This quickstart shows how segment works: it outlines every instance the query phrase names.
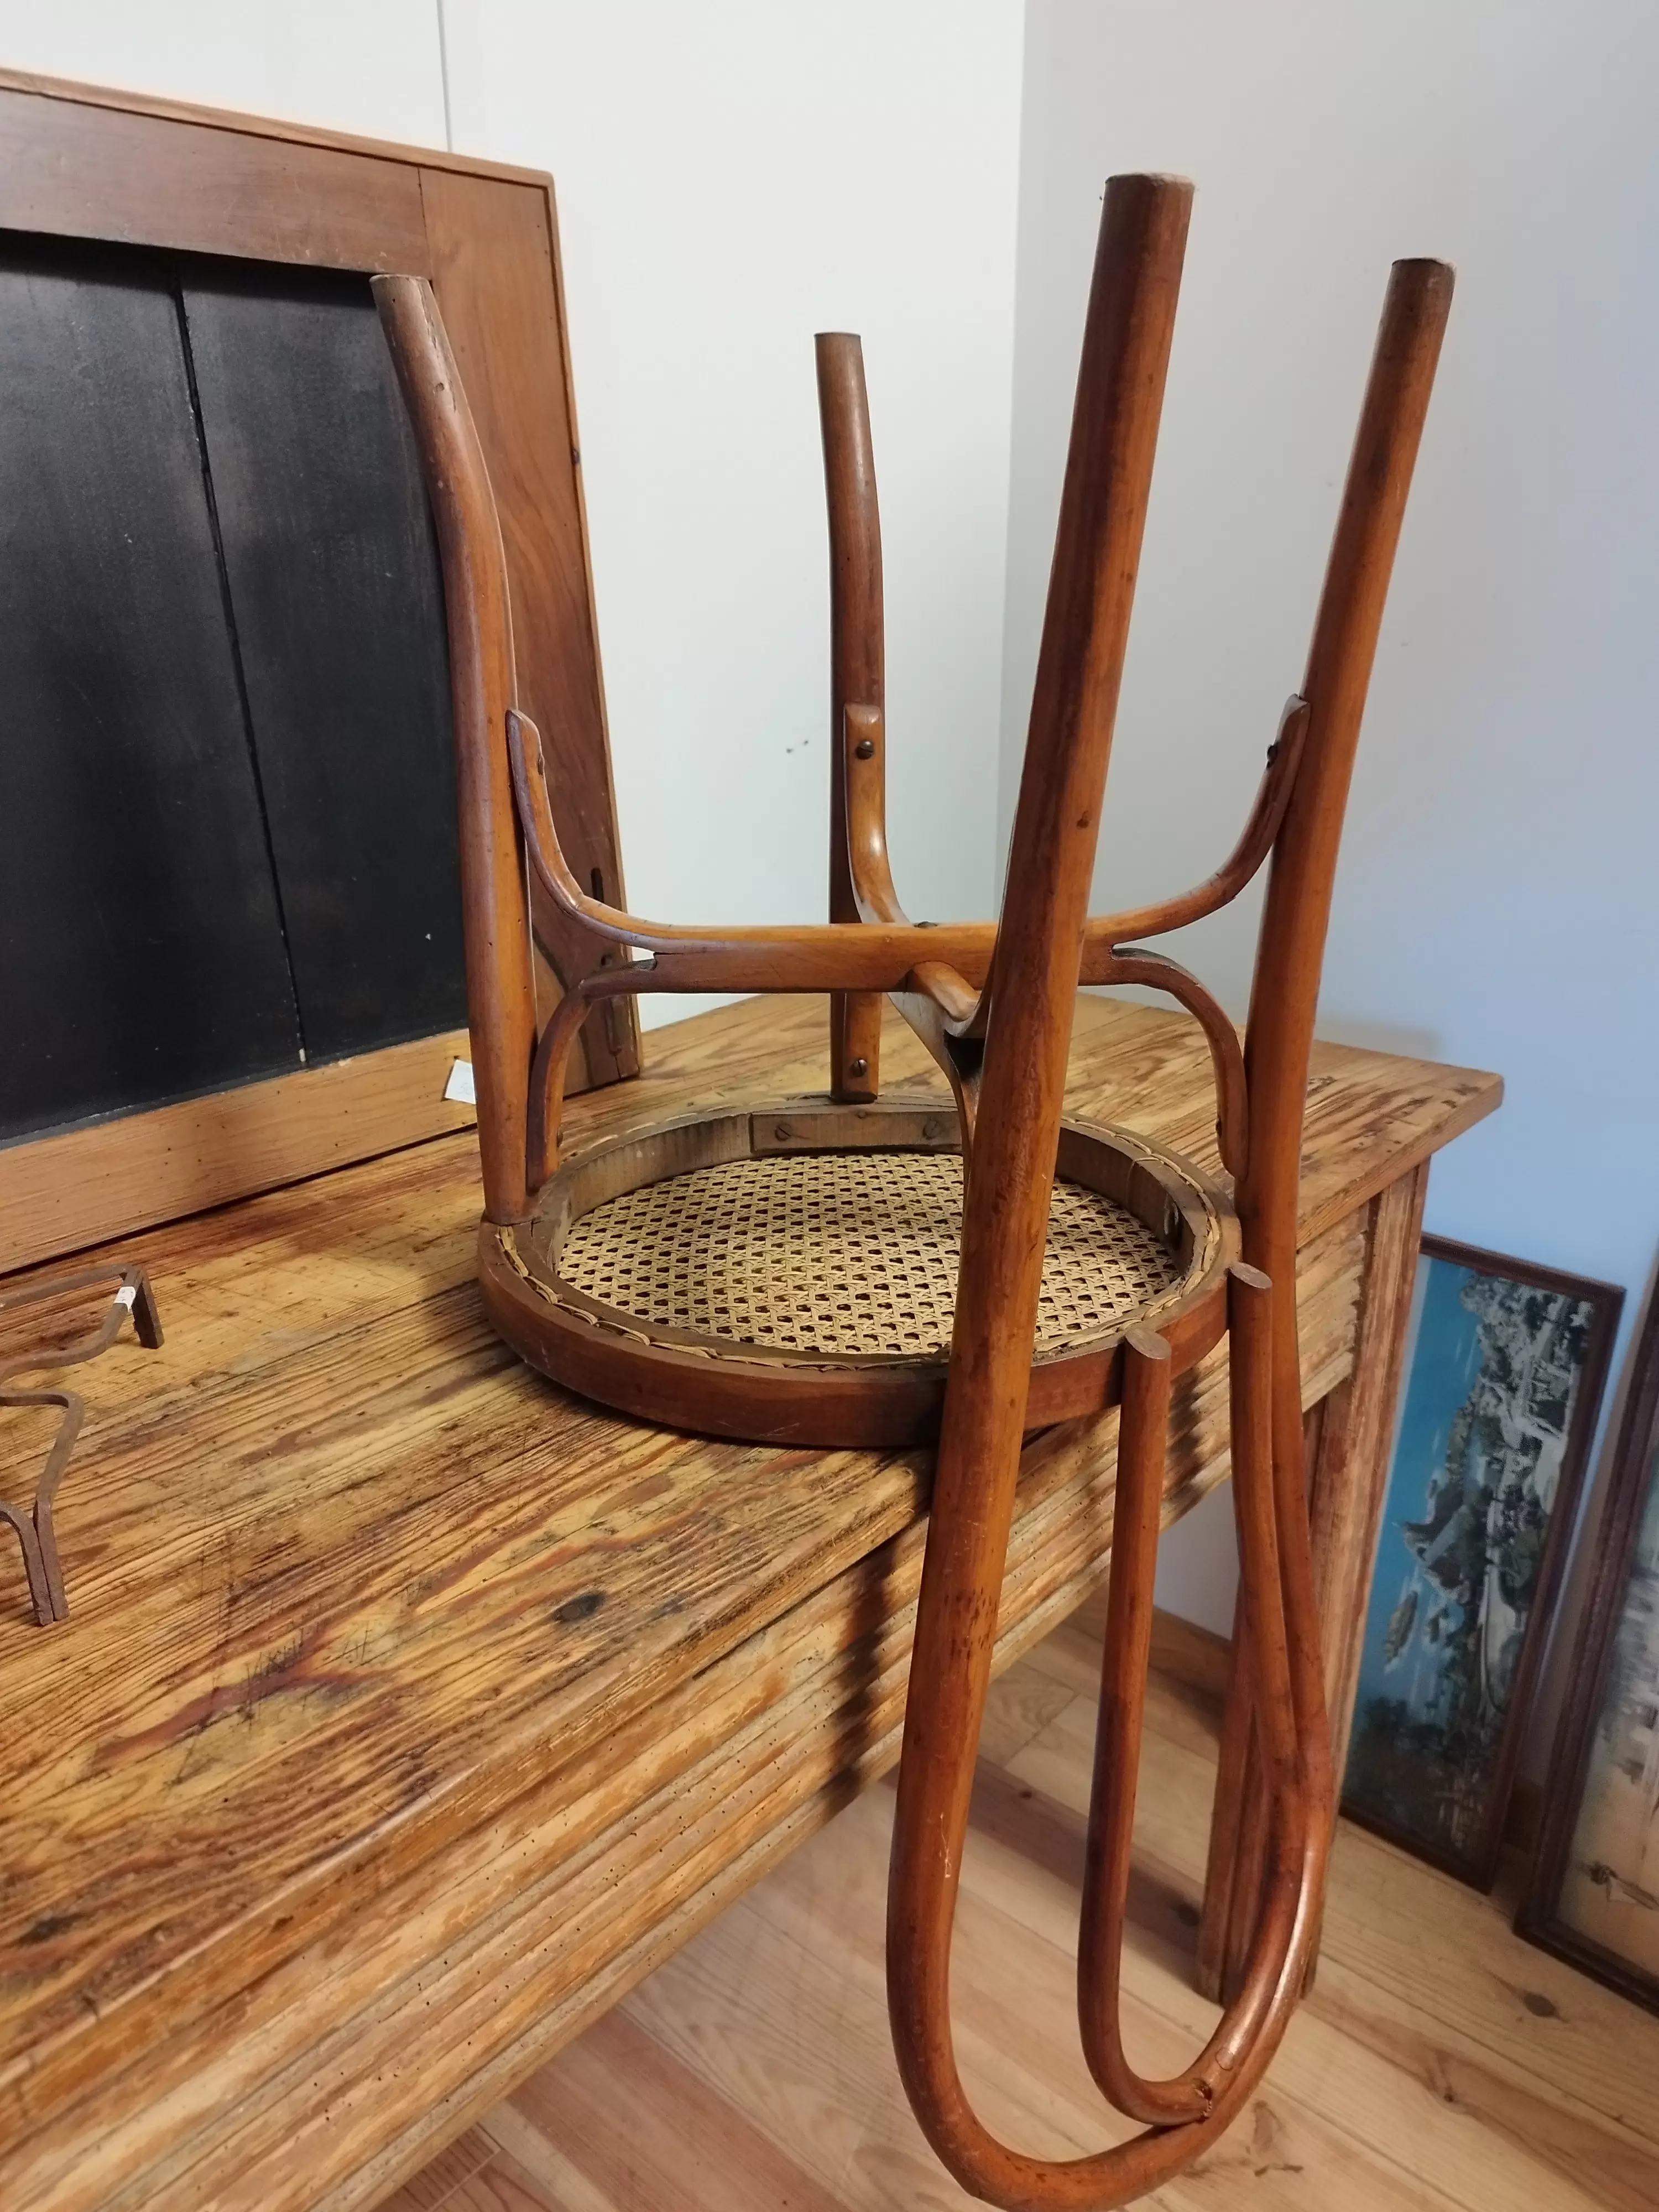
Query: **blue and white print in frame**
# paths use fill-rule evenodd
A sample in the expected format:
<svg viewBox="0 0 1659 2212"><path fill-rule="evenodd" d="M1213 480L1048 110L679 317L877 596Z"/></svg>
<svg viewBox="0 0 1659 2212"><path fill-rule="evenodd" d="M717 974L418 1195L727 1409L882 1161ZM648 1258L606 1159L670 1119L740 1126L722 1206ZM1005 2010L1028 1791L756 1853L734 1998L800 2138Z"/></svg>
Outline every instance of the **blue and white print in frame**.
<svg viewBox="0 0 1659 2212"><path fill-rule="evenodd" d="M1342 1812L1483 1889L1494 1879L1516 1759L1577 1504L1624 1294L1621 1289L1427 1237L1419 1259L1395 1443L1367 1613L1342 1801Z"/></svg>
<svg viewBox="0 0 1659 2212"><path fill-rule="evenodd" d="M1652 1297L1638 1346L1604 1505L1589 1547L1589 1586L1549 1771L1544 1820L1529 1888L1516 1918L1516 1931L1659 2014L1659 1296Z"/></svg>

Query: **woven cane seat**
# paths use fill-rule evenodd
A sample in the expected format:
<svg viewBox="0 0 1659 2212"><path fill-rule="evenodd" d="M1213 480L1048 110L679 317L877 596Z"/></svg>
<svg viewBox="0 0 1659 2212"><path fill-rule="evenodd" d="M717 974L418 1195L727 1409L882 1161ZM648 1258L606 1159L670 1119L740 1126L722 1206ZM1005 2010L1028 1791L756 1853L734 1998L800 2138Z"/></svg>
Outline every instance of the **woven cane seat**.
<svg viewBox="0 0 1659 2212"><path fill-rule="evenodd" d="M568 1163L548 1182L527 1224L481 1231L484 1286L495 1322L533 1364L582 1393L658 1422L726 1433L823 1443L912 1441L930 1432L942 1401L959 1268L963 1177L953 1109L892 1102L859 1109L796 1099L772 1108L696 1117L621 1136ZM1130 1328L1201 1329L1237 1237L1228 1201L1185 1163L1124 1131L1075 1122L1063 1131L1044 1263L1033 1365L1032 1427L1112 1402L1117 1347Z"/></svg>
<svg viewBox="0 0 1659 2212"><path fill-rule="evenodd" d="M853 1152L752 1157L678 1176L605 1201L572 1225L560 1252L558 1274L573 1290L649 1326L700 1333L754 1349L787 1349L847 1357L939 1358L949 1351L959 1261L963 1179L960 1156L947 1152ZM1180 1285L1181 1255L1124 1206L1098 1192L1069 1182L1055 1188L1036 1342L1038 1356L1063 1350L1074 1338L1099 1338L1157 1305Z"/></svg>

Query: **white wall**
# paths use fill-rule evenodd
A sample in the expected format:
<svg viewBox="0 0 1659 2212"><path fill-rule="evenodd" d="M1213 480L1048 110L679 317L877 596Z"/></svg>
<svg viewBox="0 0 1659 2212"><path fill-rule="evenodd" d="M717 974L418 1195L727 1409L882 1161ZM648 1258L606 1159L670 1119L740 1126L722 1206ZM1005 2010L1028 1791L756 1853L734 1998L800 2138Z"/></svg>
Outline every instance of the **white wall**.
<svg viewBox="0 0 1659 2212"><path fill-rule="evenodd" d="M270 0L227 8L221 0L57 0L51 9L0 0L0 63L520 161L555 173L628 890L637 910L689 920L819 919L827 900L828 570L811 338L820 328L864 334L886 550L892 840L902 889L917 915L945 918L985 911L994 854L1023 21L1020 0L849 0L835 9L748 0ZM647 1023L678 1018L687 1000L643 1000Z"/></svg>
<svg viewBox="0 0 1659 2212"><path fill-rule="evenodd" d="M438 0L0 0L0 65L421 144L444 145L445 117Z"/></svg>
<svg viewBox="0 0 1659 2212"><path fill-rule="evenodd" d="M1659 815L1659 177L1650 113L1659 70L1659 14L1644 0L1036 0L1029 11L1023 144L1004 726L1005 810L1023 737L1099 193L1108 173L1148 167L1188 173L1199 186L1097 887L1100 905L1127 903L1205 872L1231 841L1282 698L1297 685L1389 261L1437 253L1458 264L1457 294L1385 622L1336 896L1320 1018L1323 1033L1501 1070L1509 1085L1501 1113L1436 1161L1428 1206L1431 1230L1627 1285L1638 1306L1659 1228L1656 826ZM1225 1501L1176 1531L1161 1589L1167 1602L1224 1627L1231 1598ZM1244 1008L1255 903L1170 945Z"/></svg>
<svg viewBox="0 0 1659 2212"><path fill-rule="evenodd" d="M557 185L570 332L628 890L635 910L690 920L822 919L828 893L828 566L812 348L815 331L852 328L864 337L885 544L891 834L901 890L915 915L946 919L985 910L994 848L1023 13L1015 0L844 0L834 9L753 1L448 0L447 40L456 145L553 170ZM686 1001L642 1000L647 1021L677 1018Z"/></svg>

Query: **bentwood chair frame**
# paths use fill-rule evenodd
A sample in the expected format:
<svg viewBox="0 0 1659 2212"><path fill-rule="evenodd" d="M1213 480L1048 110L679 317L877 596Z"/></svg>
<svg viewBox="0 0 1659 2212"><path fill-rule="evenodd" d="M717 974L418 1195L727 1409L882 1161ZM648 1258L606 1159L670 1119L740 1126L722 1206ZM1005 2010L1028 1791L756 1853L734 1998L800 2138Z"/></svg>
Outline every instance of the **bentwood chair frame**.
<svg viewBox="0 0 1659 2212"><path fill-rule="evenodd" d="M890 995L940 1064L957 1098L966 1172L960 1266L899 1779L887 1930L890 2017L904 2086L933 2148L967 2189L1010 2208L1121 2204L1188 2165L1239 2111L1277 2045L1304 1979L1317 1921L1334 1805L1304 1479L1295 1284L1298 1159L1310 1048L1341 823L1387 586L1452 289L1444 264L1407 260L1394 267L1301 690L1290 700L1240 844L1213 878L1181 897L1092 920L1086 910L1192 193L1174 178L1114 178L1105 200L1001 923L913 926L898 906L885 856L880 541L861 357L854 337L817 340L830 525L835 739L829 924L705 930L643 921L583 891L561 855L538 732L517 708L504 563L488 477L428 286L410 277L374 281L422 453L443 557L455 710L468 982L485 1198L483 1279L556 1173L564 1064L586 1010L610 994L649 991L831 992L831 1097L850 1106L878 1097L880 994ZM949 1960L957 1881L1024 1431L1075 993L1079 984L1150 983L1198 1017L1216 1072L1220 1156L1234 1178L1237 1237L1173 1326L1131 1325L1117 1345L1097 1401L1121 1404L1108 1615L1079 1960L1079 2016L1089 2064L1105 2096L1146 2131L1088 2158L1044 2160L1001 2144L976 2118L958 2080L949 2019ZM1202 2053L1178 2076L1151 2081L1129 2066L1119 2028L1119 1985L1171 1383L1226 1331L1230 1345L1233 1476L1242 1566L1240 1655L1249 1677L1269 1802L1267 1885L1247 1973ZM1244 1042L1195 977L1139 944L1226 905L1272 856ZM644 951L645 963L597 964L535 1036L526 856L554 899L601 943ZM497 1292L490 1309L530 1358L538 1353Z"/></svg>

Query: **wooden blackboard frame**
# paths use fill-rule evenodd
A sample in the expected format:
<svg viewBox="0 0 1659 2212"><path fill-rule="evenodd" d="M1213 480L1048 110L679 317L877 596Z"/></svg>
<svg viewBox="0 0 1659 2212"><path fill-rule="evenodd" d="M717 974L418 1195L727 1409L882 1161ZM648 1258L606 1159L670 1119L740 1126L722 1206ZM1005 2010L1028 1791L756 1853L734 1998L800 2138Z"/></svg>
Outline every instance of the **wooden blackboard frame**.
<svg viewBox="0 0 1659 2212"><path fill-rule="evenodd" d="M509 574L520 692L555 758L562 840L581 878L619 904L624 897L567 337L552 179L543 173L0 70L0 229L95 240L272 263L429 276L445 315L495 485ZM466 1048L459 1032L0 1148L0 1268L14 1268L470 1123L471 1112L441 1097L450 1060ZM601 946L540 899L534 905L539 1018L544 1018L570 980L595 965ZM632 1006L622 1001L583 1038L585 1088L638 1073L638 1037Z"/></svg>

